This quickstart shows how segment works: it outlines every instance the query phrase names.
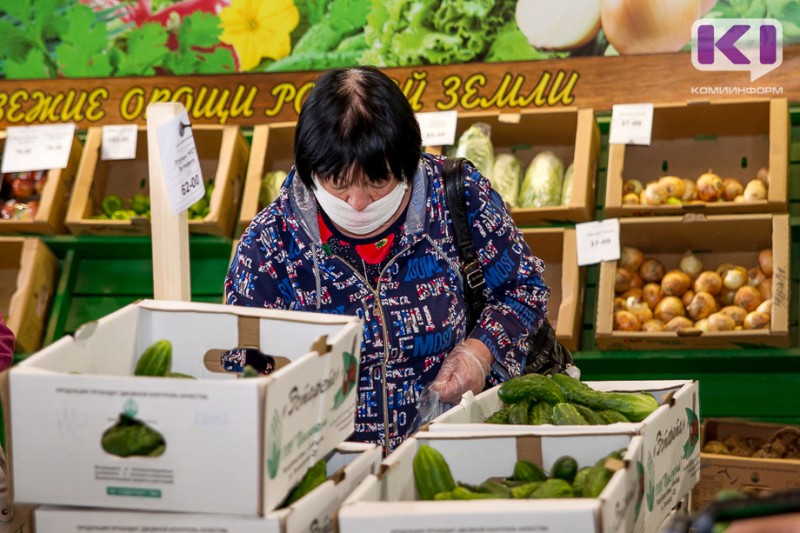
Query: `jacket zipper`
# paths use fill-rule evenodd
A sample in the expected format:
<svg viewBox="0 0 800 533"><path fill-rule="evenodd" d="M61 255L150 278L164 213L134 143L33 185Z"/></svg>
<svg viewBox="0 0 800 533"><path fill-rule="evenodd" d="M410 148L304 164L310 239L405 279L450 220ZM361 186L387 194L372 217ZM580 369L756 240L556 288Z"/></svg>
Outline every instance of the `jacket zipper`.
<svg viewBox="0 0 800 533"><path fill-rule="evenodd" d="M384 456L389 455L389 425L388 398L386 366L387 366L389 354L389 343L388 332L379 293L379 289L382 278L387 269L397 258L408 250L411 246L407 246L389 260L379 274L378 285L374 290L366 278L361 275L356 268L343 258L335 254L330 255L339 260L352 270L356 277L360 279L372 294L375 298L377 309L381 318L381 325L384 338L384 357L381 365L382 375L382 387L384 434Z"/></svg>

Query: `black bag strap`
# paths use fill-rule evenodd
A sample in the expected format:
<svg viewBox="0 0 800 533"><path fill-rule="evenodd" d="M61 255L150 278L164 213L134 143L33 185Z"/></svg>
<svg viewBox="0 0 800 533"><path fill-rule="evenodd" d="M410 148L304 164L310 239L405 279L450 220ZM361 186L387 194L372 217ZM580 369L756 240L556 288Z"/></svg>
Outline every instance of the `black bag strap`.
<svg viewBox="0 0 800 533"><path fill-rule="evenodd" d="M468 332L472 329L479 318L486 301L483 291L485 281L482 269L478 260L468 222L464 184L464 164L470 162L464 158L449 158L443 160L444 182L447 202L453 224L457 248L462 262L462 272L465 282ZM547 374L564 372L573 362L572 353L559 342L549 321L545 318L541 327L529 338L526 364L523 370L524 374L534 373Z"/></svg>
<svg viewBox="0 0 800 533"><path fill-rule="evenodd" d="M444 173L444 180L447 202L453 224L456 244L462 263L462 275L464 279L467 305L467 317L468 331L472 329L477 321L485 304L485 298L483 291L485 284L484 275L478 260L468 222L464 184L464 164L469 162L464 158L450 158L443 161Z"/></svg>

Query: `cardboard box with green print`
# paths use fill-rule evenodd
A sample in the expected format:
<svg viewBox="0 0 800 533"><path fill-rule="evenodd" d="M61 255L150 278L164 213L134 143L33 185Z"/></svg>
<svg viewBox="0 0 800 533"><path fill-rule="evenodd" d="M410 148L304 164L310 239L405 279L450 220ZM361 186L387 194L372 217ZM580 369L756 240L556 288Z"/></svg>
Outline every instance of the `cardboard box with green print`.
<svg viewBox="0 0 800 533"><path fill-rule="evenodd" d="M262 515L278 507L308 468L352 434L356 401L355 384L362 325L356 317L265 310L197 303L140 301L79 329L73 337L65 337L30 357L8 373L10 457L14 501L59 505L203 513ZM243 373L224 371L221 355L242 348L268 355L275 367L271 373L242 380ZM155 344L157 349L149 355L148 376L134 375L142 353ZM165 346L168 339L171 349L168 359Z"/></svg>

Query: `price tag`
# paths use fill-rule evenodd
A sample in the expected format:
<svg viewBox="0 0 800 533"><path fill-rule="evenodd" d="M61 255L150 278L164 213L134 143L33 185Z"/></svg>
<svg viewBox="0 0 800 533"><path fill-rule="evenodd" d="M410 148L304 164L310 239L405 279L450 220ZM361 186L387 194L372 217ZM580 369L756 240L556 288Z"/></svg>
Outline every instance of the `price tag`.
<svg viewBox="0 0 800 533"><path fill-rule="evenodd" d="M596 222L580 223L575 225L577 246L578 266L594 264L604 261L616 260L620 258L619 225L619 220L615 218Z"/></svg>
<svg viewBox="0 0 800 533"><path fill-rule="evenodd" d="M170 120L160 125L157 130L157 135L162 167L169 192L172 213L176 215L185 210L204 196L205 190L199 159L188 116L185 111Z"/></svg>
<svg viewBox="0 0 800 533"><path fill-rule="evenodd" d="M445 111L443 112L431 112L417 113L416 115L421 131L423 146L443 146L455 144L455 139L457 119L457 111Z"/></svg>
<svg viewBox="0 0 800 533"><path fill-rule="evenodd" d="M102 127L101 160L130 160L136 158L136 152L138 136L138 129L136 125L111 125Z"/></svg>
<svg viewBox="0 0 800 533"><path fill-rule="evenodd" d="M620 104L612 106L612 115L609 138L609 143L616 144L651 145L654 106L651 102L642 104Z"/></svg>
<svg viewBox="0 0 800 533"><path fill-rule="evenodd" d="M59 124L55 125L19 126L11 126L7 128L7 136L4 149L1 172L22 172L38 170L63 169L67 166L72 145L75 129L75 124Z"/></svg>

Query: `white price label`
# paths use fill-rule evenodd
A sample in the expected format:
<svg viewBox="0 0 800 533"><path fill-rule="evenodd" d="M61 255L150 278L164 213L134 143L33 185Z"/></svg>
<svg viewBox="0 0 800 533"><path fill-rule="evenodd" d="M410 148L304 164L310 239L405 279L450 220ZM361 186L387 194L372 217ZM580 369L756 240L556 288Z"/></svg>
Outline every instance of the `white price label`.
<svg viewBox="0 0 800 533"><path fill-rule="evenodd" d="M455 139L457 119L457 111L445 111L443 112L431 112L417 113L416 115L420 128L423 146L445 146L455 144Z"/></svg>
<svg viewBox="0 0 800 533"><path fill-rule="evenodd" d="M75 129L75 124L58 124L56 125L19 126L8 126L2 162L1 172L22 172L38 170L63 169L68 165Z"/></svg>
<svg viewBox="0 0 800 533"><path fill-rule="evenodd" d="M619 224L619 220L615 218L596 222L580 223L575 225L577 246L578 266L600 263L604 261L616 260L620 258Z"/></svg>
<svg viewBox="0 0 800 533"><path fill-rule="evenodd" d="M653 116L654 107L652 103L645 103L641 104L618 104L612 106L612 115L609 138L609 143L616 144L650 145L652 136Z"/></svg>
<svg viewBox="0 0 800 533"><path fill-rule="evenodd" d="M102 127L101 160L131 160L136 158L136 154L138 135L138 129L136 125L110 125Z"/></svg>
<svg viewBox="0 0 800 533"><path fill-rule="evenodd" d="M169 194L172 214L176 215L185 210L204 196L205 190L199 159L188 116L185 111L157 127L157 135L162 167Z"/></svg>

